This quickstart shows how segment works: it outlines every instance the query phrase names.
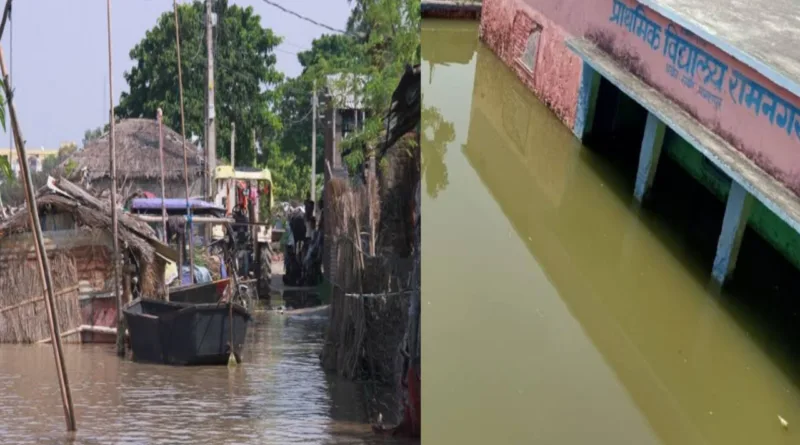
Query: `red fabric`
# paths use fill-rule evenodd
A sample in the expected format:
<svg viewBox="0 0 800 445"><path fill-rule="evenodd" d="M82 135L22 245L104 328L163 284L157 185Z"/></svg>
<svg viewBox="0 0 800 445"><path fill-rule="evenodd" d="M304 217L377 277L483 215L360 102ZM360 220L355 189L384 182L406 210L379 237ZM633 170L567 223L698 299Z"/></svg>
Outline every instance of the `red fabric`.
<svg viewBox="0 0 800 445"><path fill-rule="evenodd" d="M421 378L418 367L412 366L407 375L407 380L410 406L406 406L406 415L410 421L410 432L412 437L420 437L421 429Z"/></svg>
<svg viewBox="0 0 800 445"><path fill-rule="evenodd" d="M230 278L226 278L224 279L218 280L216 283L216 290L218 297L219 300L223 300L226 288L227 288L230 282Z"/></svg>
<svg viewBox="0 0 800 445"><path fill-rule="evenodd" d="M237 188L238 203L240 208L247 208L247 197L244 192L246 192L245 191L241 184Z"/></svg>
<svg viewBox="0 0 800 445"><path fill-rule="evenodd" d="M418 367L412 366L407 373L408 402L405 405L404 417L400 424L393 428L385 428L380 425L373 426L375 433L415 438L419 438L421 434L421 379Z"/></svg>

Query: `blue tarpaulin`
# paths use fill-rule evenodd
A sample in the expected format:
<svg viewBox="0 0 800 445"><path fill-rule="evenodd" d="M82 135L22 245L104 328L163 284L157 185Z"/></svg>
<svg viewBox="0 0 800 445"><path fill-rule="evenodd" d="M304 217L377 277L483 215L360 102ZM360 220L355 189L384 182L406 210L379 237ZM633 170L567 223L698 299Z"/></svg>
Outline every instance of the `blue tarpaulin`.
<svg viewBox="0 0 800 445"><path fill-rule="evenodd" d="M134 198L131 203L131 210L137 211L146 210L160 210L162 207L162 198ZM193 210L214 210L225 211L224 207L198 199L190 198L189 201L190 208ZM168 211L173 210L186 210L186 198L167 198L163 200L165 206Z"/></svg>
<svg viewBox="0 0 800 445"><path fill-rule="evenodd" d="M208 283L212 281L211 275L208 269L200 266L195 266L194 271L195 284ZM183 266L182 271L181 284L186 285L191 284L190 267L188 266Z"/></svg>

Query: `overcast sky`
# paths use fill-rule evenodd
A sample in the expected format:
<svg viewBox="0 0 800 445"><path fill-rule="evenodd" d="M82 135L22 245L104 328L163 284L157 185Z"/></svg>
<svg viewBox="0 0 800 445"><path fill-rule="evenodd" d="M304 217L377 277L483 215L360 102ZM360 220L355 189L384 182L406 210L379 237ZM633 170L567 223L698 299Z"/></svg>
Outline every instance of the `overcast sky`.
<svg viewBox="0 0 800 445"><path fill-rule="evenodd" d="M17 0L13 7L13 53L10 49L11 29L7 27L2 42L7 66L11 63L12 81L15 91L15 102L28 148L57 148L61 142L72 141L80 144L84 131L104 124L108 115L108 78L106 0ZM128 90L122 74L133 65L128 55L131 48L143 38L146 31L154 26L159 15L172 9L172 0L114 0L112 4L113 94L117 105L121 91ZM301 71L295 53L309 48L313 39L327 30L287 14L259 0L229 0L229 4L252 7L261 17L263 26L272 29L285 40L277 52L277 68L288 76L295 76ZM287 8L338 29L345 27L350 10L348 0L274 0ZM9 135L3 131L0 135L0 147L9 147Z"/></svg>

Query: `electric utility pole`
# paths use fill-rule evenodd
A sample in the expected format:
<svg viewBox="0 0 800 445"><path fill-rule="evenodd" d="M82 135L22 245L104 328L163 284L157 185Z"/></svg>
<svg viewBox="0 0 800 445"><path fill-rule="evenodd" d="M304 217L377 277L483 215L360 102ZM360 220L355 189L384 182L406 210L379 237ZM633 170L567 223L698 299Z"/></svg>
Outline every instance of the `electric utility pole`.
<svg viewBox="0 0 800 445"><path fill-rule="evenodd" d="M316 78L313 82L312 99L312 142L311 153L312 157L311 162L311 183L310 187L311 195L311 201L316 204L316 132L317 110Z"/></svg>
<svg viewBox="0 0 800 445"><path fill-rule="evenodd" d="M205 132L206 134L205 144L206 148L206 167L205 190L209 197L212 195L213 175L216 164L216 124L214 94L214 68L213 27L214 29L212 6L214 0L206 0L206 34L207 56L207 83Z"/></svg>
<svg viewBox="0 0 800 445"><path fill-rule="evenodd" d="M258 158L257 160L258 152L258 147L256 139L256 129L252 127L251 132L251 138L253 146L253 162L252 160L253 167L257 167L258 165Z"/></svg>

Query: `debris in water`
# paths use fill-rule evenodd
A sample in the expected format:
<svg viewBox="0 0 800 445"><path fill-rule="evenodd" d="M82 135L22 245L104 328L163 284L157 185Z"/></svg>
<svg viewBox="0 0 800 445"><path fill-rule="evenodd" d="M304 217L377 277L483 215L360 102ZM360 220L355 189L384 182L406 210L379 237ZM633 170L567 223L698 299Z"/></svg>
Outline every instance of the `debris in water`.
<svg viewBox="0 0 800 445"><path fill-rule="evenodd" d="M236 367L238 363L232 351L229 355L229 357L227 365L230 368Z"/></svg>
<svg viewBox="0 0 800 445"><path fill-rule="evenodd" d="M784 429L788 429L788 421L787 421L782 417L779 415L778 414L778 418L781 424Z"/></svg>

